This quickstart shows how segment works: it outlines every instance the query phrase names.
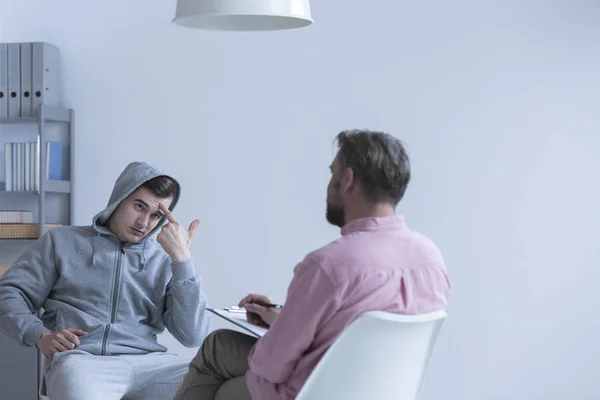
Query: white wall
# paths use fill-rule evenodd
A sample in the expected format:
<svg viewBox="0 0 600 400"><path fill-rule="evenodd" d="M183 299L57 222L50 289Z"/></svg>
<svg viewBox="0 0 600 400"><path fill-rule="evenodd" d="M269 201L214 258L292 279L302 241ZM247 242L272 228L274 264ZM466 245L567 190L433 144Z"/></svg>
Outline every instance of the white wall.
<svg viewBox="0 0 600 400"><path fill-rule="evenodd" d="M186 30L170 24L176 1L2 1L0 10L1 41L48 41L61 47L66 105L77 109L76 222L84 225L103 206L119 171L131 160L142 159L162 165L182 181L184 196L176 214L184 223L197 216L203 221L192 251L213 306L231 305L249 291L265 292L282 302L295 263L307 252L335 238L338 232L324 221L325 191L334 135L343 128L384 129L406 140L412 155L414 179L400 210L414 228L432 237L444 251L453 285L450 313L429 376L425 399L488 400L593 399L600 390L597 374L600 295L599 186L600 156L600 3L593 1L467 2L351 1L313 1L315 25L299 31L270 33L214 33Z"/></svg>

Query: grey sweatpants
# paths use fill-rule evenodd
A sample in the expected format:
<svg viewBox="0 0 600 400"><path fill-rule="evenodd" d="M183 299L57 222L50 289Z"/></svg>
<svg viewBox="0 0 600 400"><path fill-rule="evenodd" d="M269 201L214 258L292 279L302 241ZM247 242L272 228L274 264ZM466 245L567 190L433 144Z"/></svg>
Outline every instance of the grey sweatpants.
<svg viewBox="0 0 600 400"><path fill-rule="evenodd" d="M109 356L97 356L75 350L63 353L57 353L45 369L45 378L47 393L50 400L159 400L172 399L188 369L190 358L184 358L173 354L161 353L154 353L143 355Z"/></svg>

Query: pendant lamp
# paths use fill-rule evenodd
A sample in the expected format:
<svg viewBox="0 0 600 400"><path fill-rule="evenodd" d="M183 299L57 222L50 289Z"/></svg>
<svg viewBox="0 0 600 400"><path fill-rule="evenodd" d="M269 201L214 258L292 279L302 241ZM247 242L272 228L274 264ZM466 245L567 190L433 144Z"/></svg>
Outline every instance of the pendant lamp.
<svg viewBox="0 0 600 400"><path fill-rule="evenodd" d="M310 25L313 21L311 15L309 0L178 0L177 4L176 15L172 22L187 28L210 30L247 31L264 31L294 29Z"/></svg>

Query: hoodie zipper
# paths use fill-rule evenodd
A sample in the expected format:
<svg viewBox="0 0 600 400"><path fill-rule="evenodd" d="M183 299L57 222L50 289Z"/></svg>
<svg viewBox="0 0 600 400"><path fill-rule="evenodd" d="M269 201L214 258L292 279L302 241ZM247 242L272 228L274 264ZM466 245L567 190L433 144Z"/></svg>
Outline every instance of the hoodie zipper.
<svg viewBox="0 0 600 400"><path fill-rule="evenodd" d="M125 254L124 248L125 244L121 242L117 256L117 264L115 270L115 274L113 290L113 295L111 301L111 305L110 322L105 328L102 342L101 355L107 355L106 351L107 349L107 344L111 326L115 322L116 318L116 312L118 300L120 283L121 277L121 273L123 258L123 254Z"/></svg>

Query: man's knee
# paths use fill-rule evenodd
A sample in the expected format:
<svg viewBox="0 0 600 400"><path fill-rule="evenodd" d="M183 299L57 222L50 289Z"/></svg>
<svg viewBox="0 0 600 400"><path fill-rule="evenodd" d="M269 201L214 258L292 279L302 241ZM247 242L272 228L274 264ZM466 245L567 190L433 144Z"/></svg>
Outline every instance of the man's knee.
<svg viewBox="0 0 600 400"><path fill-rule="evenodd" d="M210 363L210 361L215 360L218 356L219 352L218 348L231 340L236 332L228 329L220 329L210 333L205 339L192 363L193 364L203 361L206 363Z"/></svg>
<svg viewBox="0 0 600 400"><path fill-rule="evenodd" d="M230 361L236 361L241 357L246 364L247 362L247 356L250 349L257 339L240 332L228 329L219 329L209 334L195 356L191 363L192 368L200 369L207 368L212 371L216 371L223 362Z"/></svg>
<svg viewBox="0 0 600 400"><path fill-rule="evenodd" d="M233 340L235 340L235 336L240 333L239 332L227 329L220 329L210 333L205 339L199 350L198 354L209 352L213 352L220 346L224 344L229 343Z"/></svg>
<svg viewBox="0 0 600 400"><path fill-rule="evenodd" d="M228 329L220 329L212 332L206 337L204 343L208 343L213 344L220 341L227 340L234 337L240 333L236 331Z"/></svg>
<svg viewBox="0 0 600 400"><path fill-rule="evenodd" d="M53 364L51 364L45 376L48 393L51 399L72 399L75 394L85 393L84 382L89 382L83 375L85 368L79 357L71 357L67 356Z"/></svg>

